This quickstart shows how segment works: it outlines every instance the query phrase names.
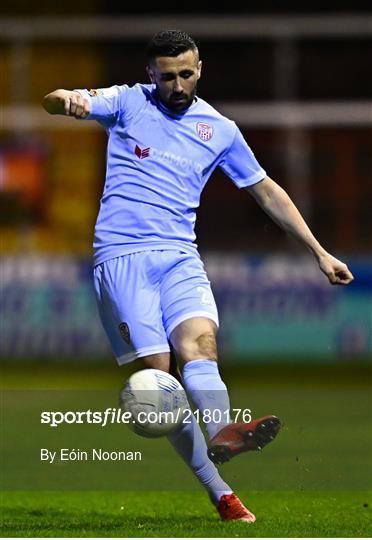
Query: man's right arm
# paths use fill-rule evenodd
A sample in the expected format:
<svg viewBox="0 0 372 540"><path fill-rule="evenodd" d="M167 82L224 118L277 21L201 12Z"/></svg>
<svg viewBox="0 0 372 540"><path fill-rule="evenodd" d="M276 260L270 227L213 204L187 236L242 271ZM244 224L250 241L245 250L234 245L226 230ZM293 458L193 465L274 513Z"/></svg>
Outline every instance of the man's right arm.
<svg viewBox="0 0 372 540"><path fill-rule="evenodd" d="M66 90L62 89L58 89L45 96L42 103L44 108L48 113L53 114L65 115L83 119L87 117L90 113L90 105L87 99L84 98L79 92Z"/></svg>

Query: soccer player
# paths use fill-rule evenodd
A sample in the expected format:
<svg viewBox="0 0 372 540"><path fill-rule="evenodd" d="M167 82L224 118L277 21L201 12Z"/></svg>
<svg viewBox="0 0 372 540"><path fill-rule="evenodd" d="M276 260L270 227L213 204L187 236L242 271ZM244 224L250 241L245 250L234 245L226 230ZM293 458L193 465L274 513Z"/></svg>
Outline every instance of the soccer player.
<svg viewBox="0 0 372 540"><path fill-rule="evenodd" d="M346 265L329 254L316 240L286 192L266 174L255 158L237 126L196 95L197 83L201 75L202 65L196 44L190 36L178 30L166 30L156 34L147 46L147 71L151 84L120 85L96 90L57 90L45 96L43 106L47 112L98 121L108 132L107 167L106 180L95 229L94 248L94 281L100 316L118 363L123 364L142 357L145 366L170 371L170 345L175 353L186 392L199 410L217 411L206 424L208 446L197 422L183 425L169 440L207 490L222 519L252 522L256 519L222 479L216 466L243 451L260 449L275 437L280 428L280 419L271 415L245 423L232 423L229 414L229 396L218 370L216 339L218 315L208 278L194 242L195 209L199 206L200 194L214 169L219 166L239 188L245 188L273 220L310 250L331 284L348 284L354 279Z"/></svg>

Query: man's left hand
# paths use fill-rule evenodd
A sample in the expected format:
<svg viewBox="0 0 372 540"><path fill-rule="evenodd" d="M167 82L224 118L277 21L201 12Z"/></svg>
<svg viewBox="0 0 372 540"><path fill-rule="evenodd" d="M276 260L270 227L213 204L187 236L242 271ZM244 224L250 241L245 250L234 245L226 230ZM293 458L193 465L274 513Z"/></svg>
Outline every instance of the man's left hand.
<svg viewBox="0 0 372 540"><path fill-rule="evenodd" d="M347 265L337 259L329 254L325 254L327 255L322 255L319 259L319 266L323 273L328 277L329 281L332 285L347 285L351 283L354 279L353 275L348 268Z"/></svg>

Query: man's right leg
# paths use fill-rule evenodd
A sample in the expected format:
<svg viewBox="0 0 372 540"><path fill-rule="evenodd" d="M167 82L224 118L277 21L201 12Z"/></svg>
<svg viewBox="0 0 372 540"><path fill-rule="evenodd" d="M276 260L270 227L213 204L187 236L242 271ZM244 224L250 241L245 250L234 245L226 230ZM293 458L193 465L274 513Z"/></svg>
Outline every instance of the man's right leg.
<svg viewBox="0 0 372 540"><path fill-rule="evenodd" d="M216 467L207 456L207 447L204 436L200 428L193 415L191 415L190 422L181 424L180 428L174 433L167 437L170 442L180 456L191 469L200 482L207 490L212 501L217 505L223 496L232 494L232 490L224 481L221 477ZM171 370L171 359L169 353L158 354L150 355L141 359L145 367L149 368L158 369L169 373ZM173 372L174 377L177 374Z"/></svg>
<svg viewBox="0 0 372 540"><path fill-rule="evenodd" d="M245 507L220 476L217 468L208 457L206 441L198 423L196 421L193 415L191 415L191 422L182 424L176 432L167 437L169 441L180 456L193 472L200 482L206 489L209 494L211 500L216 507L218 512L223 520L236 520L251 523L256 520L255 516ZM150 355L140 359L142 365L140 367L144 367L163 370L170 373L174 376L179 377L174 368L176 367L169 353Z"/></svg>

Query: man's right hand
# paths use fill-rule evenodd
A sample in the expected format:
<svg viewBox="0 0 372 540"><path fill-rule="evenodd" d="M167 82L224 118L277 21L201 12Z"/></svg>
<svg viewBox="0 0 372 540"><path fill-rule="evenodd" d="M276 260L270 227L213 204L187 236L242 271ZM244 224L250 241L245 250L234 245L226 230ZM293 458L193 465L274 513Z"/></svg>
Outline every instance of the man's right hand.
<svg viewBox="0 0 372 540"><path fill-rule="evenodd" d="M57 114L71 116L82 119L87 117L90 112L90 106L88 100L83 97L79 92L60 89L45 96L43 100L43 106L46 111L51 114Z"/></svg>

